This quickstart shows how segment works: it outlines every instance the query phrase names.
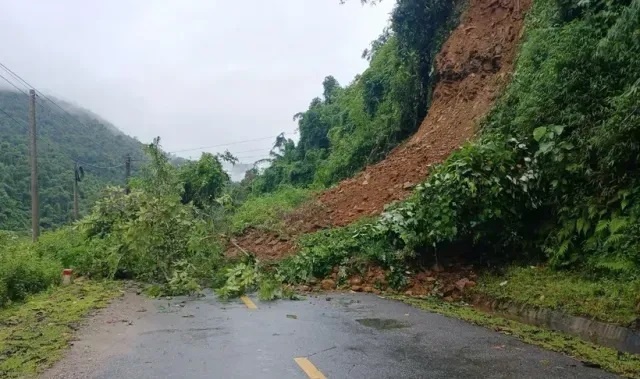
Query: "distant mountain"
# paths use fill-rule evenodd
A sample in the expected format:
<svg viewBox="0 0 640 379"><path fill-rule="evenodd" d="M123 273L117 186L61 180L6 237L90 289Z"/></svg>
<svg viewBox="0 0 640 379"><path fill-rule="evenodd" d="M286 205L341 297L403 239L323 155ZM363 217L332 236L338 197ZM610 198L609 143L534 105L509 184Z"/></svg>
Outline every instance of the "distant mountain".
<svg viewBox="0 0 640 379"><path fill-rule="evenodd" d="M56 226L71 221L73 206L73 169L75 160L82 162L85 176L79 187L81 213L86 212L107 184L123 185L125 177L124 161L127 154L131 155L133 162L132 168L134 172L143 158L142 143L128 136L98 115L60 100L54 99L67 113L43 101L38 101L36 116L38 128L37 133L41 226L45 228ZM11 118L0 111L0 230L24 230L30 228L30 176L28 134L28 99L23 93L0 91L0 109L9 114Z"/></svg>

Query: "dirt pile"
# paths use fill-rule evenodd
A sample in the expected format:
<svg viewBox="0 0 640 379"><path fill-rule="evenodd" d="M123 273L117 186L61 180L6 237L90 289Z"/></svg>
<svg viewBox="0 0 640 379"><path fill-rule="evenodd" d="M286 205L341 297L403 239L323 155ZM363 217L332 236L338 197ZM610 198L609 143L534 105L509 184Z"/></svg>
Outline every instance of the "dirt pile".
<svg viewBox="0 0 640 379"><path fill-rule="evenodd" d="M382 212L384 205L406 198L414 186L426 178L432 166L441 162L454 151L474 136L479 120L489 111L495 100L509 80L513 68L518 42L522 33L524 12L529 8L531 0L470 0L469 6L461 18L461 22L445 43L436 58L435 69L438 77L429 111L419 129L412 138L392 151L385 160L367 167L359 174L322 193L317 200L323 205L312 212L301 214L302 219L299 224L310 228L298 228L294 233L305 233L317 230L316 226L323 225L344 226L364 216L372 216ZM251 232L237 240L240 246L261 256L261 251L265 251L268 258L276 258L290 253L294 247L290 241L276 241L279 237L278 233ZM263 247L266 240L273 248Z"/></svg>
<svg viewBox="0 0 640 379"><path fill-rule="evenodd" d="M407 296L435 296L449 302L458 301L464 298L476 284L477 275L474 271L472 266L458 265L443 266L435 265L429 270L420 271L409 276L409 282L402 293ZM370 266L361 275L354 275L346 280L340 280L338 267L325 279L321 281L316 281L307 285L299 285L296 289L300 292L342 290L380 294L390 289L386 273L381 267Z"/></svg>
<svg viewBox="0 0 640 379"><path fill-rule="evenodd" d="M331 221L325 207L319 201L312 201L305 204L294 211L284 216L281 230L275 230L267 231L252 228L246 231L240 236L236 238L232 238L226 249L227 256L232 257L236 257L243 253L243 250L251 252L263 260L274 260L282 257L293 251L295 247L294 242L295 236L300 234L314 232L331 226ZM313 214L313 218L308 216Z"/></svg>

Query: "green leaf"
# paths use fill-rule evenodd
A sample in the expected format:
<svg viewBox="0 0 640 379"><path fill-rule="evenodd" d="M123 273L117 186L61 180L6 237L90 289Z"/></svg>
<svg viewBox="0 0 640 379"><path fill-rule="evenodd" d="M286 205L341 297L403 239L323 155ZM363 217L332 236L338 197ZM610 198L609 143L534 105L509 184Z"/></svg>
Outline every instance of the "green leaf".
<svg viewBox="0 0 640 379"><path fill-rule="evenodd" d="M547 128L545 127L537 127L533 132L533 136L536 141L540 141L542 138L547 132Z"/></svg>
<svg viewBox="0 0 640 379"><path fill-rule="evenodd" d="M628 224L628 223L626 218L619 217L621 218L613 218L609 224L609 229L612 234L616 233L617 232L623 228Z"/></svg>
<svg viewBox="0 0 640 379"><path fill-rule="evenodd" d="M623 210L628 206L629 202L629 200L627 199L625 199L621 201L621 209Z"/></svg>
<svg viewBox="0 0 640 379"><path fill-rule="evenodd" d="M554 127L553 125L553 129L556 135L561 135L564 129L564 126L559 125L555 125Z"/></svg>
<svg viewBox="0 0 640 379"><path fill-rule="evenodd" d="M544 142L540 144L539 149L538 151L542 154L546 154L547 152L551 151L555 144L552 142Z"/></svg>

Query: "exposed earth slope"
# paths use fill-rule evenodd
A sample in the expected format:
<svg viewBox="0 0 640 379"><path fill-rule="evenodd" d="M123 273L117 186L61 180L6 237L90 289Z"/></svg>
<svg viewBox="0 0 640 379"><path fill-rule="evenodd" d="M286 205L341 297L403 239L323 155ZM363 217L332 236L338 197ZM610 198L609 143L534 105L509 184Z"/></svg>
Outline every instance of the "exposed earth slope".
<svg viewBox="0 0 640 379"><path fill-rule="evenodd" d="M314 206L313 213L303 209L291 216L289 236L280 236L252 230L234 241L240 246L264 258L275 258L291 252L294 246L289 237L296 234L314 231L328 226L344 226L362 217L380 214L386 204L406 198L410 193L413 186L426 178L432 166L441 162L456 149L473 137L483 116L488 112L511 76L524 23L524 14L531 4L530 0L515 1L500 0L471 0L460 21L443 46L436 59L435 70L437 81L428 113L415 135L392 151L385 160L370 166L354 177L343 181L334 187L323 192L318 198L319 206Z"/></svg>

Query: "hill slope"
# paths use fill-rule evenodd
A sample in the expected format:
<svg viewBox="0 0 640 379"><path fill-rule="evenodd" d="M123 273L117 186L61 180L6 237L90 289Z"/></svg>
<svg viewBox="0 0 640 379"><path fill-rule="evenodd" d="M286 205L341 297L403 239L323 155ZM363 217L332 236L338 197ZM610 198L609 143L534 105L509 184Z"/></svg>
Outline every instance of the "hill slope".
<svg viewBox="0 0 640 379"><path fill-rule="evenodd" d="M116 128L86 111L61 102L71 116L54 107L48 107L46 103L39 101L37 107L39 186L40 192L41 226L45 228L52 227L67 222L71 219L73 206L72 201L73 175L74 159L89 164L84 167L86 175L80 186L80 211L87 209L103 187L108 184L124 184L124 167L112 167L123 165L126 154L131 154L133 160L142 159L142 144L136 140L125 135ZM17 120L25 122L18 124L3 113L0 114L0 230L28 230L30 223L30 177L28 136L27 131L28 99L24 94L7 91L0 91L0 108ZM112 168L100 169L89 165Z"/></svg>
<svg viewBox="0 0 640 379"><path fill-rule="evenodd" d="M367 167L360 173L323 192L319 197L320 207L314 207L313 213L303 209L292 217L297 223L291 228L294 234L313 231L328 226L344 226L362 217L379 214L386 204L406 198L411 192L413 186L426 178L432 165L438 164L473 136L481 119L490 110L496 99L510 79L524 22L524 14L531 4L528 0L517 3L488 0L471 0L460 21L435 58L436 84L428 112L419 129L410 139L393 150L383 161ZM292 252L293 244L277 235L254 230L237 240L240 246L261 256L272 258Z"/></svg>

